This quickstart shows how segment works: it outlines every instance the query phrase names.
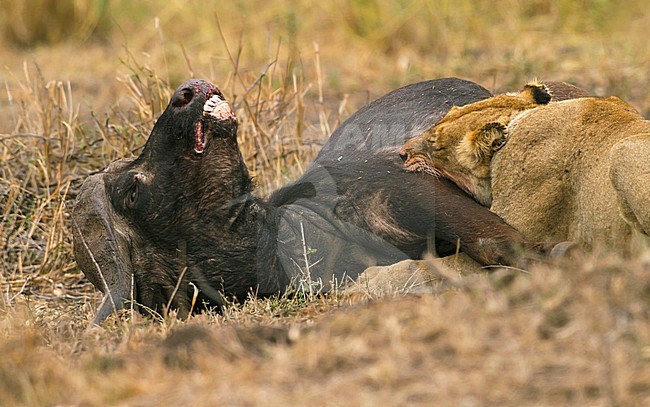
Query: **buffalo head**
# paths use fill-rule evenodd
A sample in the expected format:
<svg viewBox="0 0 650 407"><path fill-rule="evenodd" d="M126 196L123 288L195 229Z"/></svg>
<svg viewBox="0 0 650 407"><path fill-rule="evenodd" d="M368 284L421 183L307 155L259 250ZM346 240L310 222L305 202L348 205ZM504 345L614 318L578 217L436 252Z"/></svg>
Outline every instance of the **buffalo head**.
<svg viewBox="0 0 650 407"><path fill-rule="evenodd" d="M160 312L168 305L178 308L180 315L190 311L195 286L200 286L203 300L219 301L221 295L216 291L224 284L244 290L251 278L245 263L234 272L233 267L222 268L220 253L237 263L239 255L255 244L249 229L254 228L254 222L239 217L243 207L253 205L249 200L251 181L237 145L237 121L231 108L217 87L202 80L191 80L182 84L174 93L166 109L158 119L140 156L135 159L125 159L117 161L104 170L87 178L80 191L73 212L74 253L78 263L91 282L106 295L94 321L99 324L110 312L124 307L126 302L133 301L143 310ZM225 232L240 238L219 239ZM227 284L229 279L236 280L237 284Z"/></svg>

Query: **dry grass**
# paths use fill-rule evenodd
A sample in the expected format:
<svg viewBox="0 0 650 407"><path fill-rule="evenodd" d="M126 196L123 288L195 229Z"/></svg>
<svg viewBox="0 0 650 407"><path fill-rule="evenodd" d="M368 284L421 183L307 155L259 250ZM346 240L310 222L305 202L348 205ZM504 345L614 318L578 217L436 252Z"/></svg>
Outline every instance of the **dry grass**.
<svg viewBox="0 0 650 407"><path fill-rule="evenodd" d="M439 296L370 301L340 296L299 301L253 300L227 311L224 316L202 315L182 323L170 317L159 324L139 320L110 321L104 329L82 330L89 308L71 304L35 307L20 301L3 321L2 331L7 337L1 342L0 393L7 404L44 405L148 405L196 403L202 405L430 405L434 399L441 405L642 405L650 400L650 286L647 281L650 259L623 262L609 258L595 258L572 264L536 269L531 276L507 273L465 277L461 288Z"/></svg>
<svg viewBox="0 0 650 407"><path fill-rule="evenodd" d="M313 2L297 0L289 7L261 0L245 2L185 2L71 1L43 23L41 10L35 0L1 4L3 66L0 75L5 90L0 97L0 405L151 405L194 402L200 405L324 405L431 404L433 399L440 405L641 405L650 403L650 260L643 258L628 260L593 257L537 270L531 275L464 276L461 287L439 296L402 299L373 299L341 295L251 300L220 315L203 315L181 322L168 315L160 324L127 315L112 319L103 330L85 330L98 297L76 267L71 252L69 207L82 180L114 159L138 153L172 89L189 76L202 77L217 82L234 105L241 124L240 143L263 195L301 174L333 127L366 101L400 85L432 77L459 76L476 81L495 91L514 90L531 78L569 80L599 95L618 95L650 115L650 48L645 39L650 18L644 1L630 1L624 8L609 0L561 1L349 1Z"/></svg>

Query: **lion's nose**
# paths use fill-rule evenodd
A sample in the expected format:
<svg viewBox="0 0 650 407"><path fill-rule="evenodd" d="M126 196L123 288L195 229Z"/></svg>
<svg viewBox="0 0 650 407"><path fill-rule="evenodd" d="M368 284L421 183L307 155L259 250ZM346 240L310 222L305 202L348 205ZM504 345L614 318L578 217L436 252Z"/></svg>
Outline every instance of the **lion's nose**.
<svg viewBox="0 0 650 407"><path fill-rule="evenodd" d="M403 161L405 161L407 160L409 155L407 149L403 147L399 150L398 154Z"/></svg>

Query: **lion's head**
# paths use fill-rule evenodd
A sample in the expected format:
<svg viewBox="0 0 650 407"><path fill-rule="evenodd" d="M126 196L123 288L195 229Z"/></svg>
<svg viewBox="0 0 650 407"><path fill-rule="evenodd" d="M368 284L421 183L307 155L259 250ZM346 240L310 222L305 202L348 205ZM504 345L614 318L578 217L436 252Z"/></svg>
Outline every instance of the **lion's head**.
<svg viewBox="0 0 650 407"><path fill-rule="evenodd" d="M507 125L520 113L546 104L552 99L546 85L533 83L526 85L520 93L499 95L474 103L460 107L454 107L434 126L420 135L408 140L401 150L399 155L404 159L406 169L415 172L424 172L449 178L483 205L490 206L491 202L490 175L490 164L493 154L507 142Z"/></svg>

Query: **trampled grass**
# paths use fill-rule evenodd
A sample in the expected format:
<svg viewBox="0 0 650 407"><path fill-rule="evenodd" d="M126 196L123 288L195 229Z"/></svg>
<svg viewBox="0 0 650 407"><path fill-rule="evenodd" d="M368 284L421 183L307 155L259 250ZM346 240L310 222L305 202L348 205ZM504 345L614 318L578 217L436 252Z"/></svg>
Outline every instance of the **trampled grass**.
<svg viewBox="0 0 650 407"><path fill-rule="evenodd" d="M536 269L529 275L464 276L443 295L406 298L381 298L338 294L327 297L252 300L228 308L223 315L201 315L182 322L169 315L161 323L128 315L110 320L103 329L86 329L99 297L77 268L71 253L70 206L83 179L117 158L137 154L175 86L189 77L203 77L219 85L233 104L240 121L240 144L262 196L301 174L335 126L363 104L400 85L435 77L458 76L479 82L493 91L515 90L532 78L572 81L597 95L619 95L649 117L650 49L645 40L650 16L644 1L617 2L605 0L565 1L347 1L279 3L257 0L246 2L69 1L55 13L43 14L43 1L26 0L0 4L2 66L0 109L0 405L152 405L194 402L199 405L381 405L642 405L650 402L650 262L645 258L622 260L598 255Z"/></svg>

